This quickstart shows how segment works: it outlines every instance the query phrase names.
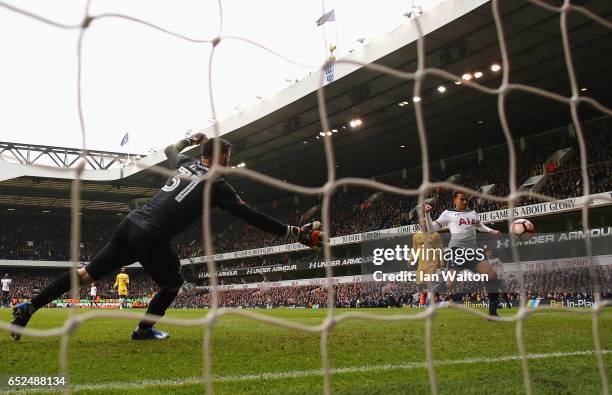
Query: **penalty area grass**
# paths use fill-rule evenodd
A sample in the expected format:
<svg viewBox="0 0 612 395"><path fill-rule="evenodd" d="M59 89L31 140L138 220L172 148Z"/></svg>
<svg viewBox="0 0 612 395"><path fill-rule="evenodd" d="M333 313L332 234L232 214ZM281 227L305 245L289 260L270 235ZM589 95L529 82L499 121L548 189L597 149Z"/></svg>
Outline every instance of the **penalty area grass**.
<svg viewBox="0 0 612 395"><path fill-rule="evenodd" d="M70 337L68 356L70 383L77 394L181 394L202 393L206 387L203 379L204 327L182 327L161 323L157 327L172 334L167 341L130 341L130 334L136 325L136 321L110 318L96 318L83 323ZM253 393L303 394L320 393L324 390L321 372L320 334L287 329L248 319L229 315L220 318L212 332L212 358L215 393L220 394ZM333 392L343 394L431 393L425 351L425 321L399 321L387 322L353 319L339 322L331 332L328 340ZM524 393L523 372L518 354L515 335L516 323L490 322L459 311L444 309L438 312L433 322L433 353L437 383L441 394L507 394ZM594 351L591 316L560 312L538 312L524 321L524 335L534 393L551 394L602 393L602 385ZM0 336L0 377L23 376L56 376L59 370L60 337L42 338L24 337L16 342L4 331ZM251 311L308 325L319 325L326 317L326 309L276 309ZM608 380L612 377L612 308L605 308L600 317L600 331ZM29 326L41 329L61 326L68 316L67 309L42 309L33 318ZM414 314L419 309L336 309L337 314L354 311L382 314ZM188 319L203 317L208 310L170 309L167 316ZM0 309L0 320L10 321L10 309ZM500 314L509 315L518 311L502 309Z"/></svg>

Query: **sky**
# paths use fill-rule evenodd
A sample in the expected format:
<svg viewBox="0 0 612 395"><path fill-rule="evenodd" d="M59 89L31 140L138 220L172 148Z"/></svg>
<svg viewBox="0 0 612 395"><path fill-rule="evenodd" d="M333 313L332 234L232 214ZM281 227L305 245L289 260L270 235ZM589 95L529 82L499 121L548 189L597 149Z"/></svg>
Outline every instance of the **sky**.
<svg viewBox="0 0 612 395"><path fill-rule="evenodd" d="M185 136L188 131L198 131L210 126L212 114L208 91L210 44L191 43L122 19L104 18L93 22L85 33L83 47L83 96L87 149L144 154ZM312 0L223 0L223 27L221 35L245 37L311 68L295 65L250 44L235 40L224 40L217 46L212 64L214 101L219 120L257 103L257 96L265 98L290 86L289 80L301 79L324 62L329 54L325 42L337 44L336 56L341 57L362 45L356 40L376 38L408 21L403 15L414 6L432 7L442 0L331 0L323 2ZM77 104L77 41L79 30L64 30L52 27L0 7L0 141L74 147L82 147ZM211 39L219 34L220 22L218 0L180 1L138 0L92 0L89 14L118 13L142 19L186 36L202 39ZM85 0L13 0L6 3L60 23L77 24L83 19ZM324 12L335 9L336 21L317 27L315 22ZM121 148L120 143L125 133L129 133L129 144Z"/></svg>

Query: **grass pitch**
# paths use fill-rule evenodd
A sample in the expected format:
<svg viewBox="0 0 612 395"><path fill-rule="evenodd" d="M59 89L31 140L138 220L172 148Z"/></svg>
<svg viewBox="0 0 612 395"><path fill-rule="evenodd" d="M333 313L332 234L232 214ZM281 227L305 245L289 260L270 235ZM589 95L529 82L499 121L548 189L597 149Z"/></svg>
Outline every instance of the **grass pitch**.
<svg viewBox="0 0 612 395"><path fill-rule="evenodd" d="M94 394L182 394L203 393L203 348L204 328L182 327L160 324L159 328L170 332L172 336L168 341L136 342L129 340L136 321L104 318L96 318L85 323L71 336L69 347L69 371L74 393ZM258 394L263 393L302 394L321 393L324 387L321 374L320 335L276 327L234 316L223 316L215 327L212 340L214 386L216 394ZM382 322L349 320L337 324L329 338L329 352L332 369L332 390L341 394L415 394L430 393L424 345L425 321ZM434 320L433 349L440 394L524 394L523 375L515 341L515 323L489 322L458 311L442 309ZM591 316L556 312L541 312L526 320L524 329L534 394L597 394L602 392L592 337ZM11 376L50 376L58 373L60 338L38 338L24 337L17 343L5 331L0 336L0 376L4 380ZM325 318L326 310L276 309L257 312L315 326ZM30 324L34 328L61 327L68 314L67 310L44 309L35 315ZM612 350L612 309L608 308L601 315L602 345L607 350ZM198 318L206 314L206 310L169 310L169 317ZM368 309L375 314L413 314L418 310ZM608 378L612 378L612 353L605 353ZM1 309L0 320L10 320L10 309ZM338 315L349 310L337 309ZM504 309L502 315L512 313Z"/></svg>

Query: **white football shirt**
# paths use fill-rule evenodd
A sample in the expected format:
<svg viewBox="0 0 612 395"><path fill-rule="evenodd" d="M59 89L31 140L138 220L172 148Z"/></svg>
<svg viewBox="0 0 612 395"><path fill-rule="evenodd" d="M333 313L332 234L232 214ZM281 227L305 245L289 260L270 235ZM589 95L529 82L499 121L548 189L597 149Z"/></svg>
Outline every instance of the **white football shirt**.
<svg viewBox="0 0 612 395"><path fill-rule="evenodd" d="M478 218L476 211L472 210L468 211L445 210L438 219L432 222L430 216L427 215L428 231L437 231L443 228L448 228L451 234L451 239L448 245L449 248L477 248L476 237L477 230L483 232L490 232L492 229L482 224Z"/></svg>
<svg viewBox="0 0 612 395"><path fill-rule="evenodd" d="M12 284L12 280L10 279L3 278L0 282L1 282L2 291L10 291L10 285Z"/></svg>

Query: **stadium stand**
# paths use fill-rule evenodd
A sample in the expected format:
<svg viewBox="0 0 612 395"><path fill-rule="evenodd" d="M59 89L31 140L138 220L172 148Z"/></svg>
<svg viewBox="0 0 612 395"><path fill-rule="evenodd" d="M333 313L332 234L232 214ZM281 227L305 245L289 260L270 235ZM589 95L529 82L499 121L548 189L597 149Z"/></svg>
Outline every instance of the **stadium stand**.
<svg viewBox="0 0 612 395"><path fill-rule="evenodd" d="M275 286L268 281L260 283L257 288L220 290L220 305L224 307L319 307L326 307L328 302L326 289L323 285ZM421 292L421 287L412 282L401 283L373 282L356 282L335 285L336 299L336 307L389 307L420 306L415 294ZM588 268L561 269L525 272L525 288L531 290L528 294L530 299L562 300L573 298L592 299L592 278ZM14 283L11 297L15 302L24 299L29 299L52 280L57 273L57 269L49 269L29 271L6 269ZM176 299L173 306L179 308L203 308L210 307L210 294L207 287L196 287L182 291ZM149 297L156 292L156 285L140 270L130 270L130 294L132 298ZM463 302L473 302L486 301L487 293L483 282L480 291L456 289L456 293L461 295ZM599 277L606 286L603 290L603 298L612 297L612 265L599 267ZM96 284L99 295L103 298L116 298L116 293L112 288L114 275ZM518 301L520 288L516 278L506 280L502 291L508 294L510 300ZM82 287L80 298L88 299L88 288ZM275 277L269 279L274 283ZM442 293L441 300L446 297ZM67 293L64 298L70 298Z"/></svg>
<svg viewBox="0 0 612 395"><path fill-rule="evenodd" d="M42 268L33 269L15 268L3 268L2 273L8 273L13 282L11 293L11 298L16 301L31 298L50 283L54 279L66 269ZM154 282L141 270L130 270L128 273L130 277L130 297L140 297L151 295L156 289ZM96 283L97 290L99 295L104 298L116 298L116 289L113 289L113 284L115 280L115 276L113 275ZM80 297L84 299L88 298L89 287L82 287ZM70 298L69 293L66 293L62 298Z"/></svg>
<svg viewBox="0 0 612 395"><path fill-rule="evenodd" d="M67 213L42 213L9 211L0 213L0 226L13 231L0 235L0 259L43 260L65 261L69 259L69 217ZM333 196L331 216L331 235L336 236L348 235L413 223L407 214L417 203L415 198L408 199L388 194L382 194L370 204L363 204L375 191L352 188L345 192L339 191ZM448 169L435 175L435 179L443 180L454 174L462 174L459 185L476 189L488 184L495 184L494 195L502 196L508 194L507 179L508 163L506 147L495 147L485 152L484 164L478 163L475 155L461 165ZM245 250L284 243L283 238L275 238L250 226L235 220L225 213L219 212L213 217L214 243L215 253ZM609 138L612 121L605 119L586 129L587 147L591 161L588 167L592 194L612 190L611 158L612 144ZM545 159L558 150L568 148L577 149L577 141L567 136L567 130L555 131L551 135L537 135L528 140L519 157L519 181L523 181L535 172L542 173ZM106 241L105 237L111 233L122 217L114 215L84 215L81 260L89 262ZM540 192L560 199L582 195L581 178L576 154L551 175ZM318 203L317 199L304 199L296 204L290 197L283 200L257 202L256 207L269 212L289 223L303 223L303 214ZM173 244L182 259L206 255L203 247L200 221L174 240ZM444 210L451 200L451 191L440 190L429 195L435 199L434 216ZM420 183L419 179L404 180L398 172L387 177L386 182L403 187L416 187ZM502 203L474 200L471 205L480 212L502 209ZM539 201L529 198L521 200L520 205L532 204ZM539 141L545 138L552 143L544 144Z"/></svg>
<svg viewBox="0 0 612 395"><path fill-rule="evenodd" d="M0 260L69 261L69 215L65 212L43 213L31 211L9 211L0 213L0 226L11 231L0 234ZM416 221L406 214L417 204L416 199L407 199L388 194L373 195L371 190L352 188L335 194L332 205L332 236L341 236L404 225ZM269 288L269 284L288 278L306 275L299 271L291 275L259 273L221 278L220 285L259 283L258 289L223 290L220 294L220 304L229 307L265 307L272 306L325 307L327 303L326 291L319 285ZM418 288L414 283L402 284L377 283L336 284L336 307L360 307L418 306ZM443 180L454 174L461 174L460 185L476 189L485 184L496 184L495 195L508 194L506 177L508 162L505 148L493 147L485 152L485 166L481 166L474 155L468 160L435 174L436 179ZM580 297L590 298L590 276L584 268L555 273L545 272L526 273L525 282L530 298L557 300ZM233 221L224 213L218 212L213 219L215 253L223 253L281 244L285 240L272 238L255 229ZM587 128L586 141L592 163L588 168L593 194L612 190L611 163L612 144L607 136L610 132L612 121L604 119ZM565 148L577 149L577 142L564 131L551 132L554 137L539 135L533 136L519 156L519 181L545 171L544 162L555 151ZM83 235L81 245L81 261L89 261L102 246L122 216L103 214L89 214L82 217ZM540 192L560 199L582 195L579 161L575 155L552 173ZM315 209L319 203L317 198L307 198L297 202L290 198L257 203L260 209L274 213L285 221L295 223L309 221L321 214ZM9 267L5 270L15 282L11 296L14 301L28 298L51 281L60 269L42 268L24 270ZM249 259L218 261L218 271L252 268L313 261L312 251L300 251L289 254L264 255ZM206 255L201 240L201 223L198 222L172 242L182 259ZM175 307L207 307L211 304L207 287L197 287L183 291L174 303ZM135 297L146 297L155 292L155 284L139 269L132 268L129 273L132 279L130 293ZM435 215L441 212L451 200L451 191L439 190L429 196L434 199ZM388 183L403 187L416 187L419 179L407 180L399 172L383 176ZM505 208L497 202L473 200L472 207L481 212ZM114 298L113 277L97 284L100 296ZM482 292L465 291L463 300L472 303L486 300L484 287ZM510 299L518 299L518 285L515 279L508 279L504 285ZM600 267L600 276L604 284L612 284L611 266ZM537 203L536 199L522 199L521 205ZM87 298L88 289L82 288L80 297ZM545 138L552 142L547 144L539 143ZM488 162L486 156L496 158Z"/></svg>
<svg viewBox="0 0 612 395"><path fill-rule="evenodd" d="M267 287L265 285L260 288L248 289L224 290L220 291L220 305L226 307L327 307L328 299L324 286L318 285ZM365 282L335 285L336 307L402 307L408 305L420 305L414 294L419 293L420 288L413 282L401 283ZM529 299L545 299L558 301L571 298L592 298L591 277L588 268L577 268L552 271L541 271L525 274L526 287L534 291L529 293ZM206 288L194 288L179 295L174 303L174 307L210 307L210 294ZM456 290L461 295L464 302L486 301L486 290L483 283L480 292L462 292L461 287ZM612 266L600 267L600 276L608 286L604 292L604 298L612 294ZM515 279L506 282L502 291L509 294L509 299L517 301L519 297L519 286Z"/></svg>

